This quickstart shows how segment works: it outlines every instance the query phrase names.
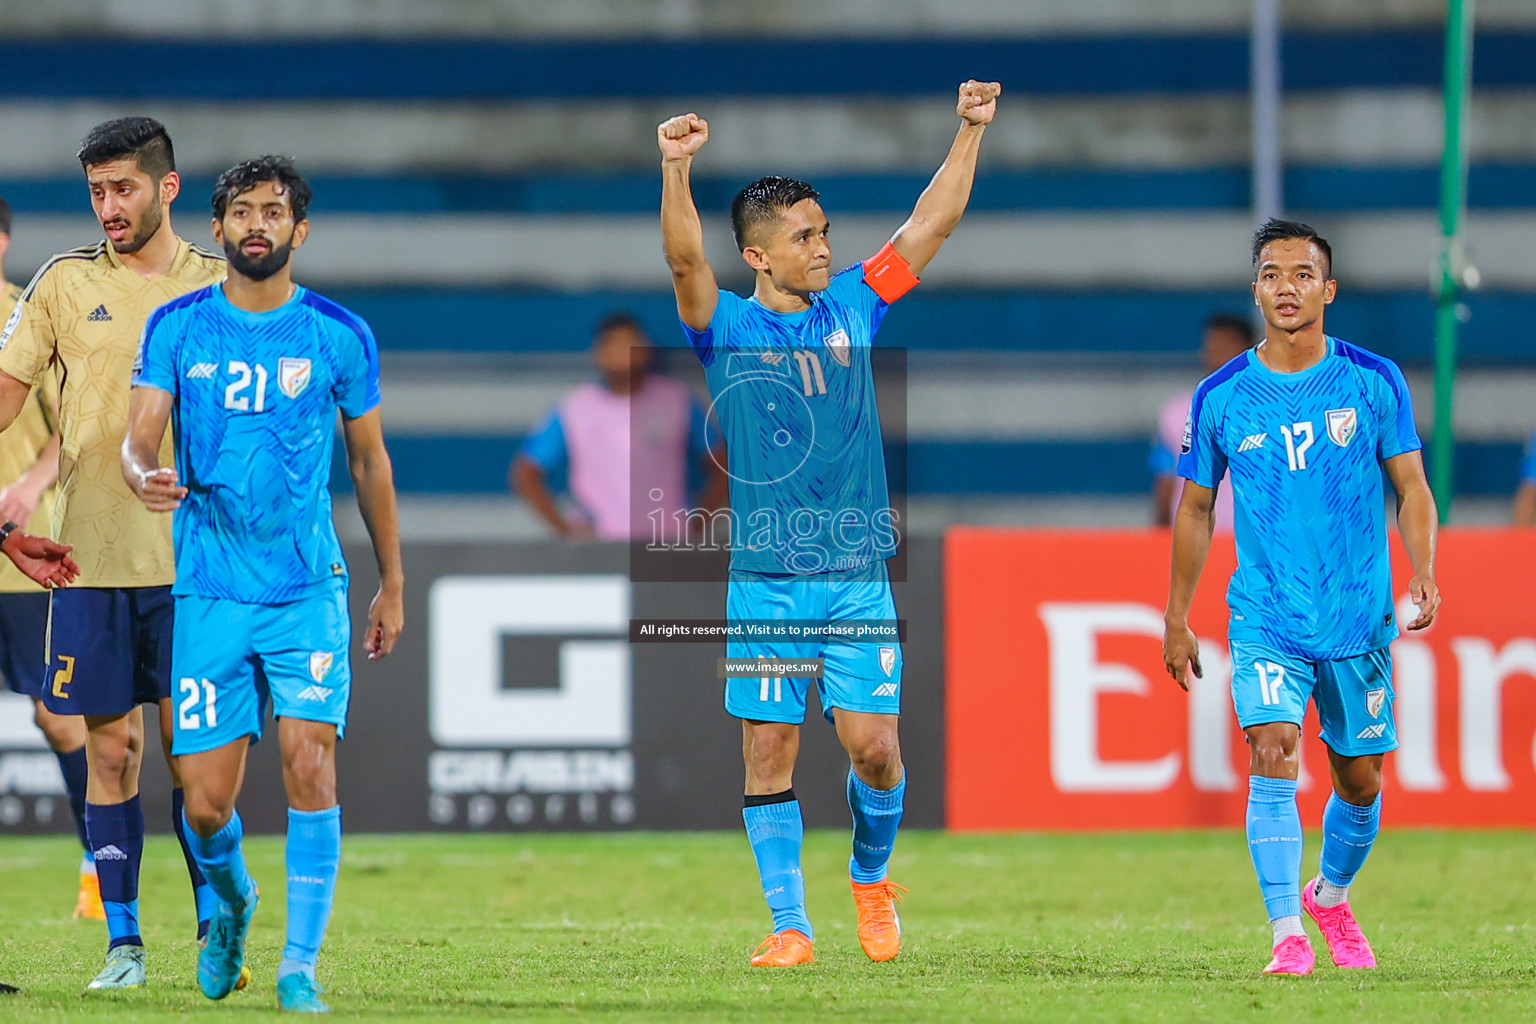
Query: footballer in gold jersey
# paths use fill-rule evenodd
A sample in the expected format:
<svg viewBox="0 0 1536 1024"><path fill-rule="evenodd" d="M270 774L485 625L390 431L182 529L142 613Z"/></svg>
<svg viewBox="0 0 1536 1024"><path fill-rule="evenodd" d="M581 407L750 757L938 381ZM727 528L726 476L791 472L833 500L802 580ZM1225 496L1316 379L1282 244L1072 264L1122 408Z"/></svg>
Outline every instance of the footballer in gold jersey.
<svg viewBox="0 0 1536 1024"><path fill-rule="evenodd" d="M58 761L83 854L74 916L104 921L95 866L85 832L85 806L87 781L86 730L82 718L51 713L41 701L46 671L44 645L49 594L8 561L0 559L0 668L8 688L33 700L35 722ZM38 389L12 427L0 435L0 520L22 524L29 532L42 535L49 533L59 454L56 406L49 389ZM0 197L0 325L7 320L22 296L22 289L4 279L3 262L9 247L13 211Z"/></svg>
<svg viewBox="0 0 1536 1024"><path fill-rule="evenodd" d="M50 595L44 704L57 714L86 715L89 774L86 809L87 837L95 857L109 933L107 962L90 989L137 988L145 983L144 949L137 914L138 872L145 827L138 789L144 731L142 703L158 704L162 738L171 737L172 548L169 518L148 512L125 484L118 449L126 429L133 364L146 318L156 307L225 277L224 259L188 244L173 233L168 209L180 190L171 142L162 124L149 118L131 117L105 122L87 134L78 154L105 240L54 256L39 270L0 331L0 430L24 412L33 391L51 380L58 393L61 451L52 536L71 548L81 571L76 585ZM201 936L216 908L216 898L189 858ZM167 743L165 753L173 778L173 824L186 852L179 777ZM164 439L164 458L171 459L170 437Z"/></svg>

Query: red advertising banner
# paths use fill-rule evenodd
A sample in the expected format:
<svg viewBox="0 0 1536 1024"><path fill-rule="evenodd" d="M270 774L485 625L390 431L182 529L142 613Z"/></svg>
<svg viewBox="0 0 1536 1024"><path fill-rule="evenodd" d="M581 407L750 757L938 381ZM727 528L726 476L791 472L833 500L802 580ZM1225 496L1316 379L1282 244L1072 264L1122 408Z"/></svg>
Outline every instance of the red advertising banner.
<svg viewBox="0 0 1536 1024"><path fill-rule="evenodd" d="M1241 826L1246 802L1247 748L1231 706L1225 587L1236 563L1230 538L1217 538L1195 599L1190 622L1201 642L1205 676L1185 695L1162 668L1161 644L1171 545L1170 531L1048 531L959 528L946 541L947 824L954 829L1097 829ZM1398 826L1536 826L1536 531L1462 529L1442 532L1437 577L1445 599L1438 621L1426 632L1405 635L1393 644L1399 750L1387 756L1383 818ZM1315 824L1328 791L1328 765L1313 711L1308 711L1300 802L1306 823ZM1394 583L1403 592L1411 569L1394 535ZM1404 593L1397 610L1403 623L1414 617Z"/></svg>

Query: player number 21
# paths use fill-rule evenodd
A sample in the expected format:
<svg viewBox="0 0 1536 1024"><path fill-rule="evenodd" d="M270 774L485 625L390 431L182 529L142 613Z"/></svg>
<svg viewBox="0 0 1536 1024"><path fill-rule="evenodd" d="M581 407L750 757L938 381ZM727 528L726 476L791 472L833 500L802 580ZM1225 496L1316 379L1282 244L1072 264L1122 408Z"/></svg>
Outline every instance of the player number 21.
<svg viewBox="0 0 1536 1024"><path fill-rule="evenodd" d="M260 364L252 366L242 361L230 361L227 372L236 378L226 387L224 405L228 410L263 412L269 372ZM251 399L242 394L252 385L253 373L255 379L254 410L251 406Z"/></svg>
<svg viewBox="0 0 1536 1024"><path fill-rule="evenodd" d="M1280 689L1284 684L1286 675L1284 666L1275 662L1255 661L1253 666L1257 671L1261 694L1261 704L1268 706L1278 705L1280 701Z"/></svg>
<svg viewBox="0 0 1536 1024"><path fill-rule="evenodd" d="M179 706L179 727L188 730L196 730L202 728L204 719L209 729L217 727L217 717L216 704L217 690L214 684L206 678L200 681L190 677L182 677L179 682L179 686L184 696ZM193 711L202 700L205 710L201 715Z"/></svg>
<svg viewBox="0 0 1536 1024"><path fill-rule="evenodd" d="M1286 444L1288 463L1291 472L1307 469L1306 453L1315 441L1312 422L1304 421L1296 423L1289 427L1283 426L1280 429Z"/></svg>

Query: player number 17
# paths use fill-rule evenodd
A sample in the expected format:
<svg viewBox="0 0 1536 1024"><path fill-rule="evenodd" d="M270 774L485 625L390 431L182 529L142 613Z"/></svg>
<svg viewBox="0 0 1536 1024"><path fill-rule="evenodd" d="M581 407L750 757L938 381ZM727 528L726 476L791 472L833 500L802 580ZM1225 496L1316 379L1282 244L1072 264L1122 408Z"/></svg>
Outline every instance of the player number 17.
<svg viewBox="0 0 1536 1024"><path fill-rule="evenodd" d="M1278 663L1265 661L1254 661L1254 667L1257 671L1261 694L1261 703L1266 706L1278 705L1280 701L1280 691L1285 682L1286 674L1284 666Z"/></svg>
<svg viewBox="0 0 1536 1024"><path fill-rule="evenodd" d="M1306 453L1314 443L1314 433L1312 423L1308 421L1296 422L1290 427L1282 426L1280 430L1285 440L1289 470L1294 471L1307 469Z"/></svg>

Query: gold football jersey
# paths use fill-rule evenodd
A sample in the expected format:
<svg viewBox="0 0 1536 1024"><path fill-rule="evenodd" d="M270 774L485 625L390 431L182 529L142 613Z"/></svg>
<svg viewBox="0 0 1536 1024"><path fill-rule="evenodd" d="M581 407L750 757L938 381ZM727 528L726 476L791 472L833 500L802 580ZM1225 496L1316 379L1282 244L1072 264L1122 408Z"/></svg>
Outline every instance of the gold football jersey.
<svg viewBox="0 0 1536 1024"><path fill-rule="evenodd" d="M0 370L35 388L51 376L57 388L62 451L51 537L72 546L81 571L76 587L121 588L167 585L175 582L170 514L149 512L123 479L119 452L126 429L132 372L142 331L149 314L161 305L225 277L224 259L178 239L178 250L168 272L150 281L123 265L112 245L104 241L56 255L39 270L0 332ZM161 445L161 465L174 464L170 430Z"/></svg>
<svg viewBox="0 0 1536 1024"><path fill-rule="evenodd" d="M0 489L8 487L33 466L51 438L56 421L55 407L49 398L50 387L35 389L16 419L0 436ZM0 593L34 592L42 594L42 589L18 570L8 558L0 557ZM55 487L44 492L32 517L22 526L27 532L38 535L49 535ZM0 279L0 324L7 320L22 295L22 288Z"/></svg>

